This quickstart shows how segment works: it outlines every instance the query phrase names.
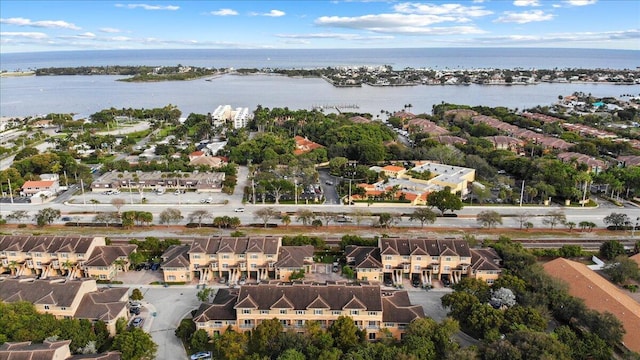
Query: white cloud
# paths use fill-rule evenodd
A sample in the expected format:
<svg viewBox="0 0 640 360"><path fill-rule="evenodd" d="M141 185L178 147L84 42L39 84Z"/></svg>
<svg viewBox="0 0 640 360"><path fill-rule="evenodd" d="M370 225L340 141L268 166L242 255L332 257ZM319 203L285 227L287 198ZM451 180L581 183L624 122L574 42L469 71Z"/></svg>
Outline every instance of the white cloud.
<svg viewBox="0 0 640 360"><path fill-rule="evenodd" d="M522 13L510 12L504 12L504 15L495 20L494 22L503 23L517 23L521 24L533 22L548 21L554 18L554 14L546 14L540 10L532 10L534 11L520 12Z"/></svg>
<svg viewBox="0 0 640 360"><path fill-rule="evenodd" d="M541 3L540 5L539 0L514 0L513 5L516 6L520 7L537 6L541 6Z"/></svg>
<svg viewBox="0 0 640 360"><path fill-rule="evenodd" d="M447 4L437 5L417 3L401 3L393 6L394 10L399 13L410 14L433 15L451 15L465 17L480 17L490 15L494 12L484 9L484 7L478 6L465 6L458 4Z"/></svg>
<svg viewBox="0 0 640 360"><path fill-rule="evenodd" d="M568 0L564 2L571 6L581 6L592 5L596 3L598 1L596 0Z"/></svg>
<svg viewBox="0 0 640 360"><path fill-rule="evenodd" d="M225 8L215 11L211 11L210 13L211 15L220 16L233 16L238 15L238 12L232 9Z"/></svg>
<svg viewBox="0 0 640 360"><path fill-rule="evenodd" d="M0 32L0 36L3 37L14 37L19 38L38 39L45 39L49 37L45 34L40 32Z"/></svg>
<svg viewBox="0 0 640 360"><path fill-rule="evenodd" d="M252 16L257 16L276 17L281 17L287 14L283 11L274 9L266 13L261 13L253 12L249 14Z"/></svg>
<svg viewBox="0 0 640 360"><path fill-rule="evenodd" d="M93 33L89 32L84 32L86 33L79 34L78 37L85 38L94 38L97 36Z"/></svg>
<svg viewBox="0 0 640 360"><path fill-rule="evenodd" d="M328 39L351 40L355 40L359 41L366 40L387 40L395 38L389 35L369 36L356 34L336 33L311 33L309 34L276 34L277 37L291 39Z"/></svg>
<svg viewBox="0 0 640 360"><path fill-rule="evenodd" d="M79 30L79 27L71 23L65 21L59 20L52 20L32 21L31 19L21 18L0 18L0 23L19 26L26 26L48 28L59 28L64 29Z"/></svg>
<svg viewBox="0 0 640 360"><path fill-rule="evenodd" d="M167 10L174 11L180 9L180 6L170 5L163 6L159 5L139 4L115 4L116 7L119 7L131 9L141 8L145 10Z"/></svg>
<svg viewBox="0 0 640 360"><path fill-rule="evenodd" d="M356 17L348 17L326 16L318 18L315 22L317 25L366 30L379 33L393 33L413 35L423 35L446 34L450 35L465 34L479 34L485 32L473 26L458 26L431 28L430 25L446 22L464 23L470 20L463 17L431 15L403 14L381 14L379 15L367 15Z"/></svg>
<svg viewBox="0 0 640 360"><path fill-rule="evenodd" d="M114 28L104 27L106 28L102 28L98 29L102 32L109 33L120 33L121 31L120 29Z"/></svg>
<svg viewBox="0 0 640 360"><path fill-rule="evenodd" d="M483 37L472 39L471 42L476 44L511 45L525 46L532 45L557 43L566 45L572 43L608 43L615 41L634 39L640 39L640 30L634 30L603 32L558 33L538 35L514 35L490 37Z"/></svg>

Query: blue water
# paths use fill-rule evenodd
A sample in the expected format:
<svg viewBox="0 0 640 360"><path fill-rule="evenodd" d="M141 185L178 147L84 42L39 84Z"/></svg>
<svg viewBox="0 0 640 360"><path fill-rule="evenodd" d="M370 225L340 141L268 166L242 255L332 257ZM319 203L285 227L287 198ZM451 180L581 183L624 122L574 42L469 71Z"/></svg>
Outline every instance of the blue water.
<svg viewBox="0 0 640 360"><path fill-rule="evenodd" d="M116 50L68 51L25 53L0 53L0 69L5 71L24 70L48 67L100 66L109 65L130 65L173 66L178 64L203 67L228 68L315 68L351 65L391 65L395 69L403 69L407 67L439 69L470 69L474 68L525 69L565 69L570 68L635 69L640 66L640 51L631 50L576 49L521 48L407 48L403 49L238 49L150 50Z"/></svg>
<svg viewBox="0 0 640 360"><path fill-rule="evenodd" d="M30 116L49 113L75 113L83 117L106 108L143 108L162 107L168 104L176 105L186 115L192 112L202 114L213 111L218 105L229 104L235 107L249 107L252 111L258 104L268 107L310 108L318 104L356 104L360 106L359 111L380 114L381 110L393 111L401 110L404 104L411 103L415 113L430 113L433 105L443 102L473 105L500 106L523 109L539 105L546 106L556 102L558 95L568 95L578 91L600 97L610 96L617 97L623 94L640 94L640 85L624 86L609 84L541 84L533 86L435 86L336 88L321 79L297 79L278 76L234 76L228 75L208 81L200 79L190 81L147 83L116 82L117 76L80 76L14 77L0 78L0 116ZM550 69L583 68L636 69L640 64L640 51L612 50L508 48L492 49L448 49L261 50L130 50L23 53L0 54L0 69L9 71L53 67L120 65L184 65L221 68L313 68L346 65L390 65L397 69L412 68L453 69L492 68L507 69L524 68Z"/></svg>

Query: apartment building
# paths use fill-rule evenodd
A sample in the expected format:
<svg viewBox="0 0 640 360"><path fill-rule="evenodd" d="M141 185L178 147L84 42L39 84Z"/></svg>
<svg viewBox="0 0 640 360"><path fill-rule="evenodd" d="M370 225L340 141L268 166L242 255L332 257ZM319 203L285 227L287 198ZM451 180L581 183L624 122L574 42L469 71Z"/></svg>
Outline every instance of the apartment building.
<svg viewBox="0 0 640 360"><path fill-rule="evenodd" d="M138 245L112 245L108 246L99 246L95 248L90 257L82 266L85 275L83 276L101 280L112 280L116 278L118 271L127 271L130 265L129 255L136 251Z"/></svg>
<svg viewBox="0 0 640 360"><path fill-rule="evenodd" d="M367 333L366 338L373 341L379 338L383 329L389 330L394 337L400 339L409 322L425 316L422 307L411 304L406 291L397 291L383 292L379 286L366 283L358 284L332 283L321 284L291 283L262 284L242 286L238 289L220 289L211 304L203 303L194 316L197 329L204 329L211 336L222 333L229 328L239 332L250 331L266 319L278 318L285 330L303 332L307 322L318 321L323 329L329 328L333 322L341 316L346 316L352 318L356 326Z"/></svg>
<svg viewBox="0 0 640 360"><path fill-rule="evenodd" d="M0 359L15 360L81 360L120 360L122 355L118 352L110 352L98 354L71 355L70 346L71 340L50 341L46 340L42 343L22 342L5 343L0 346Z"/></svg>
<svg viewBox="0 0 640 360"><path fill-rule="evenodd" d="M88 260L96 247L105 246L105 237L51 236L23 236L5 235L0 237L0 274L9 271L12 275L21 276L37 275L44 280L50 276L65 275L70 278L82 277L81 265Z"/></svg>
<svg viewBox="0 0 640 360"><path fill-rule="evenodd" d="M118 318L128 318L128 313L126 307L129 288L97 288L96 281L92 279L78 279L70 280L62 278L52 279L18 278L2 278L0 282L0 300L7 303L25 301L33 303L38 312L51 314L58 318L75 318L93 321L101 320L105 322L110 333L115 336L115 323Z"/></svg>
<svg viewBox="0 0 640 360"><path fill-rule="evenodd" d="M499 266L500 258L493 249L469 249L467 242L463 240L412 239L404 238L381 238L377 247L370 247L350 246L346 248L345 254L348 264L355 270L357 278L364 281L392 282L394 284L402 284L403 279L409 279L417 281L425 285L432 285L433 281L442 281L456 283L464 277L470 277L483 280L491 284L499 277L501 270Z"/></svg>
<svg viewBox="0 0 640 360"><path fill-rule="evenodd" d="M277 261L274 265L275 269L275 279L286 281L288 281L293 273L297 271L304 270L305 273L311 273L313 269L314 260L313 262L314 247L311 245L306 245L304 246L282 246L279 250Z"/></svg>
<svg viewBox="0 0 640 360"><path fill-rule="evenodd" d="M162 256L163 260L161 267L165 273L165 281L190 281L198 278L201 284L217 279L223 279L231 283L235 283L242 279L265 280L275 277L276 271L275 263L278 259L278 254L281 247L281 238L268 236L264 237L256 236L249 237L222 237L194 238L188 249L174 247L167 250Z"/></svg>
<svg viewBox="0 0 640 360"><path fill-rule="evenodd" d="M219 105L213 112L211 115L214 126L221 126L228 122L232 123L234 129L242 128L247 126L249 121L253 118L253 114L249 112L249 109L245 107L239 107L234 110L230 105Z"/></svg>

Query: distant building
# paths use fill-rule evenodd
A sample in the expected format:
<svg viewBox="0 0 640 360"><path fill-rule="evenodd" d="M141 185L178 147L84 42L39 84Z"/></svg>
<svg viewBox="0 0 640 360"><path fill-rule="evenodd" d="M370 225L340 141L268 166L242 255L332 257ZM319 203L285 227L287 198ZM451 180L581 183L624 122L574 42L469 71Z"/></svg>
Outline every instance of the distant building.
<svg viewBox="0 0 640 360"><path fill-rule="evenodd" d="M299 136L295 136L294 138L296 146L296 149L293 151L294 155L299 155L307 153L317 149L325 147L308 139L305 137Z"/></svg>
<svg viewBox="0 0 640 360"><path fill-rule="evenodd" d="M122 355L118 352L111 352L99 354L72 355L69 346L72 340L66 340L54 341L44 340L43 343L32 343L31 341L23 342L10 342L0 345L0 359L5 360L96 360L120 360Z"/></svg>
<svg viewBox="0 0 640 360"><path fill-rule="evenodd" d="M221 172L203 172L181 173L167 173L155 172L151 173L143 172L121 172L111 171L94 180L91 185L92 192L104 192L116 190L127 190L138 191L162 189L167 189L194 190L197 192L221 192L225 174Z"/></svg>
<svg viewBox="0 0 640 360"><path fill-rule="evenodd" d="M230 105L219 105L214 111L211 115L212 117L213 125L217 126L221 126L228 122L232 123L234 129L242 128L247 126L248 122L253 118L253 114L249 112L249 108L241 108L239 107L233 110Z"/></svg>

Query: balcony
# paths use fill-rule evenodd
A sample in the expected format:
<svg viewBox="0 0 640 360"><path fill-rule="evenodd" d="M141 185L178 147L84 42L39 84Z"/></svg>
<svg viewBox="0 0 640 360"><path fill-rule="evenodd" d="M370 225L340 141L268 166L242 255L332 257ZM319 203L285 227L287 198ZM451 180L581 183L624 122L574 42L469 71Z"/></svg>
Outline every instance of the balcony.
<svg viewBox="0 0 640 360"><path fill-rule="evenodd" d="M254 327L254 325L252 324L242 324L241 323L240 328L245 329L249 329Z"/></svg>

